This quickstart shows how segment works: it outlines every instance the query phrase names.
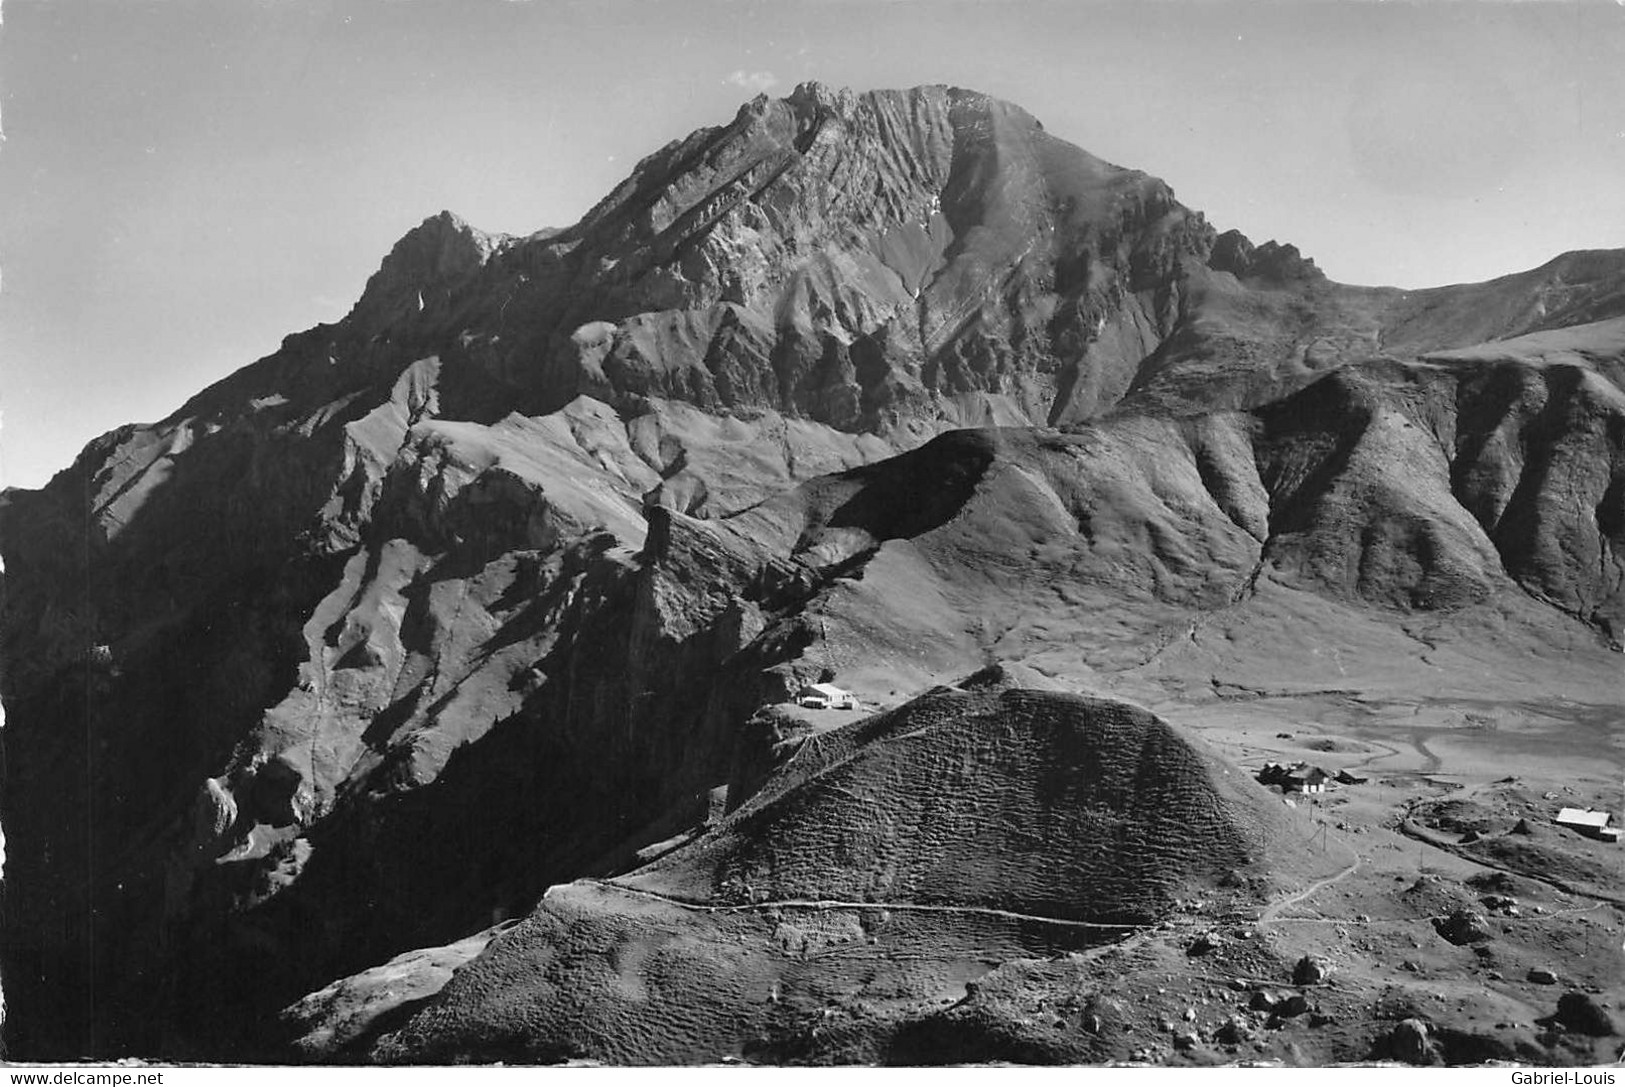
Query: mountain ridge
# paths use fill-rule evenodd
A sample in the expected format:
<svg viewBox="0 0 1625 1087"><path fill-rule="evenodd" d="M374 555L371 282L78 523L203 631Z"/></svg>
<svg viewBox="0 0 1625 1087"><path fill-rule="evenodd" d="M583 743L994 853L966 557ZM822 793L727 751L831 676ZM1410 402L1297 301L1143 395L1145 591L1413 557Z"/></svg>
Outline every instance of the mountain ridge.
<svg viewBox="0 0 1625 1087"><path fill-rule="evenodd" d="M492 260L512 253L515 263L549 264L553 257L548 253L519 252L554 243L571 252L618 208L654 183L640 175L672 161L687 162L703 153L740 152L725 143L730 134L745 139L745 151L761 157L763 150L754 146L755 128L796 123L818 126L851 117L862 100L920 96L924 91L997 105L1042 134L1042 126L1023 111L980 94L939 85L910 92L870 92L861 96L808 82L786 99L774 100L762 95L743 106L732 125L702 130L647 157L617 189L570 227L518 236L480 231L451 211L438 212L402 236L344 319L289 335L281 349L244 370L266 369L277 379L245 391L264 397L286 395L289 389L311 388L319 395L332 384L313 372L309 357L316 346L340 346L332 331L360 325L346 346L375 365L377 352L364 350L380 337L410 334L384 327L410 323L427 308L446 305L459 284ZM1372 294L1400 311L1397 334L1379 335L1373 342L1379 352L1396 344L1407 350L1443 349L1595 320L1625 313L1625 301L1617 287L1607 288L1625 265L1625 251L1581 250L1558 255L1539 267L1479 283L1426 288L1354 287L1333 284L1316 270L1307 279L1336 288ZM1537 288L1526 313L1515 313L1458 334L1446 344L1437 332L1404 333L1440 301L1473 289L1494 295L1502 287L1526 293L1532 284ZM1280 278L1281 269L1313 268L1313 261L1301 258L1294 247L1271 241L1257 247L1234 229L1221 236L1204 224L1195 252L1220 246L1215 269L1249 276L1254 258L1237 256L1256 250L1272 254L1265 263L1276 270L1263 276ZM1153 209L1172 203L1172 190L1155 178L1109 165L1080 151L1097 172L1112 172L1147 185ZM247 382L242 371L219 381L153 426L210 409L214 390L224 392ZM724 186L681 209L686 216L717 198ZM675 203L660 220L669 229L680 217ZM603 317L601 312L568 333L571 338ZM613 235L624 240L633 225L619 222ZM554 393L547 398L553 409L570 399ZM1556 294L1556 313L1548 313L1548 293ZM719 284L711 283L710 292L720 297ZM91 445L123 432L121 427ZM721 148L709 147L710 141L724 141ZM1600 279L1598 292L1587 288ZM445 319L436 309L431 319Z"/></svg>
<svg viewBox="0 0 1625 1087"><path fill-rule="evenodd" d="M946 86L859 95L808 84L657 150L574 226L522 236L487 234L442 211L397 241L345 319L288 336L280 350L211 385L159 423L110 431L43 489L0 498L0 658L6 703L7 938L0 947L15 1052L46 1055L282 1053L257 1025L298 997L411 949L443 945L534 907L549 885L626 868L640 851L706 817L711 792L772 761L777 707L826 670L888 704L999 659L1041 665L1066 688L1207 707L1278 658L1315 677L1350 666L1376 698L1439 655L1526 654L1589 691L1625 629L1624 251L1586 251L1483 284L1410 291L1335 285L1292 248L1218 233L1159 181L1060 142L1020 108ZM1212 649L1199 635L1215 628L1253 631L1262 648ZM1482 682L1525 691L1526 673L1510 666ZM1543 640L1573 647L1568 664L1538 657Z"/></svg>

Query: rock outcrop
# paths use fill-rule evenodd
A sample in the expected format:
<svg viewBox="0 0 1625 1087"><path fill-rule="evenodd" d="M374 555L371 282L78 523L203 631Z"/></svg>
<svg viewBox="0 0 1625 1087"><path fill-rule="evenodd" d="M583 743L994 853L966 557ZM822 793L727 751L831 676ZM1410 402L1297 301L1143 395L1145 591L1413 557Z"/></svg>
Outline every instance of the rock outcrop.
<svg viewBox="0 0 1625 1087"><path fill-rule="evenodd" d="M1291 247L1217 234L1159 181L1058 141L1018 107L944 86L857 95L811 84L660 149L575 226L522 237L488 235L441 213L401 239L345 319L300 333L159 421L103 435L43 489L0 494L6 910L0 940L8 1052L24 1058L284 1056L272 1013L415 948L445 947L533 909L551 885L624 871L655 846L714 823L717 789L742 810L790 733L758 713L829 670L889 704L1002 659L1075 690L1191 652L1208 620L1264 623L1298 648L1356 622L1389 632L1414 615L1460 615L1466 636L1515 640L1521 616L1560 630L1580 668L1625 632L1625 253L1579 253L1492 283L1409 292L1332 284Z"/></svg>

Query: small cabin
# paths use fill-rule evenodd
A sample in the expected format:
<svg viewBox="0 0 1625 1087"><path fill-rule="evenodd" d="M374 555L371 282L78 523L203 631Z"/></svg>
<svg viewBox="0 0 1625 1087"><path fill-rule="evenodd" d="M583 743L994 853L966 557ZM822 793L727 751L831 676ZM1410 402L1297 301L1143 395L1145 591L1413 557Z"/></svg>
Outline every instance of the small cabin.
<svg viewBox="0 0 1625 1087"><path fill-rule="evenodd" d="M1610 825L1611 815L1608 811L1573 808L1562 808L1554 821L1559 825L1575 830L1590 837L1616 842L1619 840L1619 827Z"/></svg>
<svg viewBox="0 0 1625 1087"><path fill-rule="evenodd" d="M1324 793L1331 776L1323 768L1312 766L1299 766L1292 769L1289 774L1287 784L1289 791L1304 793Z"/></svg>
<svg viewBox="0 0 1625 1087"><path fill-rule="evenodd" d="M1257 780L1264 785L1279 785L1284 792L1312 794L1324 793L1332 776L1322 768L1303 763L1290 767L1272 762L1266 764L1257 776Z"/></svg>
<svg viewBox="0 0 1625 1087"><path fill-rule="evenodd" d="M810 683L802 686L798 692L795 701L801 707L820 709L858 709L860 704L857 698L849 692L832 684L826 683Z"/></svg>

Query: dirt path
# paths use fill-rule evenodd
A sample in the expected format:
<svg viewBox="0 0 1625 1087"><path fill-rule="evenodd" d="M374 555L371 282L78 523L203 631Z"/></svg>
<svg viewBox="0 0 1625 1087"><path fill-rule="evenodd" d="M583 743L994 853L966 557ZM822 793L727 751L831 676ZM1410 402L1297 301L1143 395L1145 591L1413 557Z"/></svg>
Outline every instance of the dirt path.
<svg viewBox="0 0 1625 1087"><path fill-rule="evenodd" d="M1428 746L1423 733L1419 731L1412 731L1411 736L1411 743L1418 754L1423 758L1424 762L1419 773L1424 776L1436 773L1442 765L1440 759Z"/></svg>
<svg viewBox="0 0 1625 1087"><path fill-rule="evenodd" d="M698 912L727 913L762 911L781 908L820 910L868 910L881 909L893 911L981 915L1004 919L1060 926L1119 932L1128 934L1156 927L1152 925L1118 924L1092 922L1023 913L988 907L942 905L872 901L858 901L791 899L737 904L713 905L689 902L659 893L631 887L609 880L581 880L630 894L660 901L685 909Z"/></svg>
<svg viewBox="0 0 1625 1087"><path fill-rule="evenodd" d="M1358 853L1350 848L1353 860L1350 864L1336 874L1317 881L1303 890L1289 896L1275 900L1260 914L1256 924L1260 925L1272 923L1280 919L1281 912L1314 895L1326 888L1352 875L1359 870L1362 864L1362 859Z"/></svg>
<svg viewBox="0 0 1625 1087"><path fill-rule="evenodd" d="M1404 835L1483 868L1503 872L1541 883L1563 893L1586 898L1625 910L1625 899L1588 886L1578 884L1540 873L1499 863L1489 858L1473 855L1461 849L1459 845L1427 830L1413 820L1408 809L1405 816L1401 818L1398 829Z"/></svg>

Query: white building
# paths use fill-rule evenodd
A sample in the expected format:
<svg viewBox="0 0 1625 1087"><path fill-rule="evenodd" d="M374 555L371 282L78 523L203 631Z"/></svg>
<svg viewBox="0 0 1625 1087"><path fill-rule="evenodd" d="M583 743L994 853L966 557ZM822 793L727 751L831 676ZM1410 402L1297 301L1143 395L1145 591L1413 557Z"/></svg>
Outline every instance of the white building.
<svg viewBox="0 0 1625 1087"><path fill-rule="evenodd" d="M809 708L826 709L856 709L861 708L858 699L848 691L828 683L812 683L803 685L797 693L796 700L798 705Z"/></svg>
<svg viewBox="0 0 1625 1087"><path fill-rule="evenodd" d="M1618 841L1618 829L1609 827L1611 816L1609 812L1589 809L1562 808L1555 820L1558 825L1571 828L1589 836L1609 840Z"/></svg>

